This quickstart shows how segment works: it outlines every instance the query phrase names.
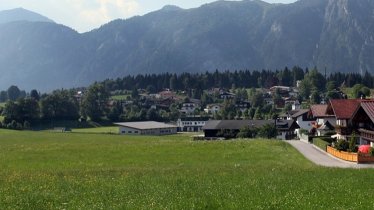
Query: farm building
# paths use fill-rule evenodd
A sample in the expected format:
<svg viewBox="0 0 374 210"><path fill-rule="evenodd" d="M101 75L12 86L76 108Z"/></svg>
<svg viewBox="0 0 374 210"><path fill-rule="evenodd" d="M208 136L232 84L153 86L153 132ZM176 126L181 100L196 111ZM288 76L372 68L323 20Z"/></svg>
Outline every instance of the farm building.
<svg viewBox="0 0 374 210"><path fill-rule="evenodd" d="M205 138L219 138L224 137L224 133L228 133L232 135L232 136L236 136L240 131L240 129L247 127L252 128L258 128L262 127L266 125L273 124L277 130L278 135L277 136L278 139L288 140L294 138L295 129L300 128L294 120L275 120L277 121L271 120L211 120L206 123L204 127L202 128L204 132Z"/></svg>
<svg viewBox="0 0 374 210"><path fill-rule="evenodd" d="M177 126L158 122L152 121L146 121L142 122L132 122L116 123L114 124L120 126L119 129L119 133L125 135L165 135L176 134L177 132Z"/></svg>

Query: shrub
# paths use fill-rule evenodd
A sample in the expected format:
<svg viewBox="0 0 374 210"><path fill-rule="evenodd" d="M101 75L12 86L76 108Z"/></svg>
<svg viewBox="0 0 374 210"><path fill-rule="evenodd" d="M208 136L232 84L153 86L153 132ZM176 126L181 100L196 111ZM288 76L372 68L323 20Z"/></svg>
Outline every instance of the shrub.
<svg viewBox="0 0 374 210"><path fill-rule="evenodd" d="M307 135L308 135L308 130L304 129L301 129L299 130L300 134Z"/></svg>
<svg viewBox="0 0 374 210"><path fill-rule="evenodd" d="M356 135L354 131L352 134L352 135L349 140L349 146L348 151L351 152L356 152L358 151L358 147L356 145Z"/></svg>
<svg viewBox="0 0 374 210"><path fill-rule="evenodd" d="M330 136L334 135L337 133L334 131L329 131L327 132L323 135Z"/></svg>
<svg viewBox="0 0 374 210"><path fill-rule="evenodd" d="M23 125L23 128L26 129L30 129L31 128L31 124L27 121L25 121Z"/></svg>
<svg viewBox="0 0 374 210"><path fill-rule="evenodd" d="M324 139L318 138L314 138L313 140L313 144L325 151L326 151L328 145L329 146L332 144L328 142L323 140Z"/></svg>
<svg viewBox="0 0 374 210"><path fill-rule="evenodd" d="M13 120L9 123L8 123L6 127L8 128L6 129L16 129L17 127L17 122L14 120Z"/></svg>
<svg viewBox="0 0 374 210"><path fill-rule="evenodd" d="M335 141L335 139L330 137L321 137L319 138L326 142L330 143L330 144Z"/></svg>
<svg viewBox="0 0 374 210"><path fill-rule="evenodd" d="M277 135L277 130L275 126L271 124L267 124L262 127L258 129L258 136L264 138L269 138L267 139L275 138Z"/></svg>
<svg viewBox="0 0 374 210"><path fill-rule="evenodd" d="M374 156L374 148L372 146L369 151L370 156Z"/></svg>
<svg viewBox="0 0 374 210"><path fill-rule="evenodd" d="M255 138L257 134L257 130L255 128L251 128L248 126L244 127L243 127L237 135L238 138Z"/></svg>
<svg viewBox="0 0 374 210"><path fill-rule="evenodd" d="M347 151L349 147L349 143L347 141L340 139L334 144L335 149L336 149L340 151Z"/></svg>

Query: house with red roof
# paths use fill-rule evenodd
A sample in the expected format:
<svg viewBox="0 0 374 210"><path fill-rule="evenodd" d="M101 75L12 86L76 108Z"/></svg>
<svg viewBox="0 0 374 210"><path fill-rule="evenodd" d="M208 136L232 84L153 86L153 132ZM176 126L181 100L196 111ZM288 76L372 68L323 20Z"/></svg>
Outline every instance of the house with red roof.
<svg viewBox="0 0 374 210"><path fill-rule="evenodd" d="M347 141L347 137L351 136L355 126L358 122L354 121L353 118L356 111L360 105L361 99L333 99L329 101L328 106L326 110L326 114L329 115L334 115L336 120L336 124L335 128L337 135L335 136L339 139L346 139Z"/></svg>
<svg viewBox="0 0 374 210"><path fill-rule="evenodd" d="M354 119L360 122L358 125L358 130L360 137L360 144L363 145L371 144L372 147L374 147L374 100L369 100L371 101L362 101L355 114Z"/></svg>
<svg viewBox="0 0 374 210"><path fill-rule="evenodd" d="M358 99L337 99L329 101L326 111L326 115L334 115L336 120L336 127L335 125L336 137L339 139L343 139L348 140L355 132L355 135L360 137L360 144L366 144L370 142L374 142L374 100Z"/></svg>

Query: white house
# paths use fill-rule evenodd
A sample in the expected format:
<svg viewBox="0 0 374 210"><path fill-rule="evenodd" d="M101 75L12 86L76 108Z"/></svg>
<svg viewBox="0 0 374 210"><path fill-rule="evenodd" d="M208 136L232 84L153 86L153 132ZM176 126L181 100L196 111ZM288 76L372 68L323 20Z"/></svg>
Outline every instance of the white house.
<svg viewBox="0 0 374 210"><path fill-rule="evenodd" d="M119 133L123 135L165 135L176 134L177 132L177 126L158 122L152 121L144 121L142 122L130 122L116 123L114 124L119 126Z"/></svg>
<svg viewBox="0 0 374 210"><path fill-rule="evenodd" d="M194 114L195 110L199 108L199 105L195 103L189 102L187 103L183 103L181 108L180 111L182 114L189 115Z"/></svg>
<svg viewBox="0 0 374 210"><path fill-rule="evenodd" d="M296 122L300 128L295 130L299 138L301 135L300 129L306 130L309 132L312 128L312 122L316 121L315 120L311 114L309 109L301 109L292 115L292 119L296 120Z"/></svg>
<svg viewBox="0 0 374 210"><path fill-rule="evenodd" d="M206 113L211 114L215 114L219 112L221 110L222 106L221 104L209 104L211 105L207 105L207 106L204 110Z"/></svg>
<svg viewBox="0 0 374 210"><path fill-rule="evenodd" d="M177 123L178 131L181 132L200 132L202 131L202 127L205 126L206 123L209 119L209 117L183 117L179 119L178 119Z"/></svg>
<svg viewBox="0 0 374 210"><path fill-rule="evenodd" d="M327 113L326 114L328 105L326 104L320 104L316 105L312 105L311 107L311 111L313 116L314 119L315 117L315 122L313 126L316 130L317 137L318 136L324 135L325 133L329 131L333 131L336 124L336 119L334 115L328 114Z"/></svg>

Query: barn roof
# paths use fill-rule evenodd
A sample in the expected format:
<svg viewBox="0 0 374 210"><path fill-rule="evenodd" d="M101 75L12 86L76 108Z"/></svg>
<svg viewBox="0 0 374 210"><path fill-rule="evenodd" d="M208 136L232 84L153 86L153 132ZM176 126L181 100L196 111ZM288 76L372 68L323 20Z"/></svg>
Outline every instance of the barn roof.
<svg viewBox="0 0 374 210"><path fill-rule="evenodd" d="M311 108L312 113L313 117L319 118L323 117L327 117L334 116L326 113L328 105L326 104L319 104L317 105L312 105Z"/></svg>
<svg viewBox="0 0 374 210"><path fill-rule="evenodd" d="M363 101L362 103L361 101L361 106L372 121L373 123L374 121L374 101Z"/></svg>
<svg viewBox="0 0 374 210"><path fill-rule="evenodd" d="M261 127L265 125L273 124L276 122L273 120L209 120L203 128L203 130L222 130L220 129L229 130L239 130L247 126L257 128ZM277 120L276 123L276 128L279 130L288 130L294 127L298 129L298 126L294 120Z"/></svg>
<svg viewBox="0 0 374 210"><path fill-rule="evenodd" d="M126 127L135 129L144 130L153 129L170 128L177 128L175 127L177 126L164 123L152 121L144 121L140 122L129 122L115 123L113 124L118 125L122 127Z"/></svg>
<svg viewBox="0 0 374 210"><path fill-rule="evenodd" d="M234 130L238 130L242 128L247 126L254 127L261 127L267 124L270 124L275 122L272 120L211 120L207 122L203 128L203 130L218 130L223 129Z"/></svg>
<svg viewBox="0 0 374 210"><path fill-rule="evenodd" d="M360 99L331 99L330 102L329 106L332 110L337 120L338 119L351 119L353 116L359 105L362 100Z"/></svg>

